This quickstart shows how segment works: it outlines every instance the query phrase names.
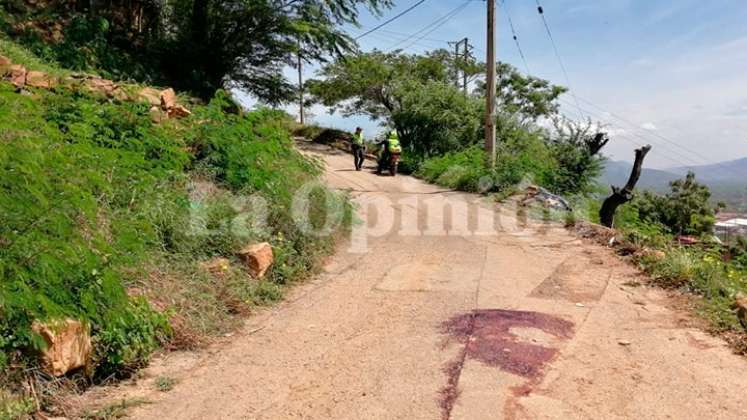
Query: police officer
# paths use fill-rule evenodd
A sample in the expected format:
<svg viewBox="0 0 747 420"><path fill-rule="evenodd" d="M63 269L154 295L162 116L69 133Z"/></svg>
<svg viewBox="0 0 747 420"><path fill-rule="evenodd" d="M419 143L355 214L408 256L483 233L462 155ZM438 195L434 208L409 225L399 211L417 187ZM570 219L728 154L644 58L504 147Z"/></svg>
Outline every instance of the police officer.
<svg viewBox="0 0 747 420"><path fill-rule="evenodd" d="M365 148L364 139L361 127L357 127L352 139L352 150L354 157L354 163L356 171L360 171L362 168L364 160L364 154Z"/></svg>
<svg viewBox="0 0 747 420"><path fill-rule="evenodd" d="M392 154L400 154L402 150L397 131L396 130L392 130L387 138L383 142L379 143L382 149L381 150L377 171L376 173L380 175L384 167L389 164L389 159Z"/></svg>

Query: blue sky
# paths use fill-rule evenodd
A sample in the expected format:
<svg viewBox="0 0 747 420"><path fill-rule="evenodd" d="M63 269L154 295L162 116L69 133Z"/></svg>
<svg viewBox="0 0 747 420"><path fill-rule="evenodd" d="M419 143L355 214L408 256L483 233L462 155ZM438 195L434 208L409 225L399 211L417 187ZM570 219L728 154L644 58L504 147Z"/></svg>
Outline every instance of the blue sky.
<svg viewBox="0 0 747 420"><path fill-rule="evenodd" d="M569 77L570 86L581 106L580 112L570 94L563 99L563 112L576 119L580 113L606 124L612 140L605 153L614 160L631 160L636 144L651 143L654 147L647 166L664 167L704 164L747 156L747 6L743 0L540 0ZM533 0L498 0L498 57L526 72L511 35L506 15L511 17L532 74L562 85L567 84ZM485 52L486 2L475 0L445 24L406 49L410 53L448 46L444 41L468 37L479 57ZM428 0L412 12L359 41L362 50L387 49L410 34L414 33L460 5L465 0ZM361 124L371 135L379 130L377 125L362 118L346 119L315 107L313 119L318 123L349 129ZM361 18L361 28L350 28L352 34L359 34L412 5L416 0L398 0L395 8L384 12L384 17L375 17L364 11ZM314 67L305 70L305 77L314 77Z"/></svg>

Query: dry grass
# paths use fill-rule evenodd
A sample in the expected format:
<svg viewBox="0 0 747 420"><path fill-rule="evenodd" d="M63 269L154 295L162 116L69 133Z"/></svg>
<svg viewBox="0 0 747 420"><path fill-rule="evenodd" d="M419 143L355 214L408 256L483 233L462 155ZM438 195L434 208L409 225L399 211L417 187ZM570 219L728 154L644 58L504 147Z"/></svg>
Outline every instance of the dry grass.
<svg viewBox="0 0 747 420"><path fill-rule="evenodd" d="M252 307L259 303L256 294L259 282L251 278L238 262L234 261L228 271L214 274L202 269L197 261L165 262L155 265L150 269L148 278L137 286L138 293L146 297L154 308L167 314L173 331L170 341L166 345L167 349L192 349L202 347L210 343L212 338L222 335L237 328L241 323L241 319L249 314Z"/></svg>

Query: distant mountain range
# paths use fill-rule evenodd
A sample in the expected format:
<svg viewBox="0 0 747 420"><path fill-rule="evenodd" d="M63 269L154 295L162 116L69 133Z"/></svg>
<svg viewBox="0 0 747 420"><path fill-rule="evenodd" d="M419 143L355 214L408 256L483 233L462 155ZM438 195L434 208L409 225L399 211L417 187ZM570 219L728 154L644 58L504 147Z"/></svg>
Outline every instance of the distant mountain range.
<svg viewBox="0 0 747 420"><path fill-rule="evenodd" d="M668 189L668 183L682 177L675 173L662 170L646 168L644 162L644 167L637 185L638 189L651 189L657 191L662 191ZM621 187L625 185L630 175L633 164L623 161L607 161L602 174L599 179L600 183L605 186L613 185Z"/></svg>
<svg viewBox="0 0 747 420"><path fill-rule="evenodd" d="M714 201L722 201L727 203L729 209L747 211L747 157L736 160L707 165L661 169L653 169L644 167L637 188L653 190L659 192L669 191L669 183L675 180L683 178L690 169L696 173L696 180L708 186L711 190ZM632 168L632 163L621 161L607 161L603 172L598 181L604 186L622 186L626 183Z"/></svg>
<svg viewBox="0 0 747 420"><path fill-rule="evenodd" d="M685 175L690 169L696 173L696 177L704 182L724 183L734 183L734 182L747 184L747 158L740 159L708 165L671 168L666 171L681 175Z"/></svg>
<svg viewBox="0 0 747 420"><path fill-rule="evenodd" d="M669 189L669 182L683 178L689 170L695 172L697 181L710 186L743 186L747 189L747 158L707 165L658 169L645 168L645 164L637 187L643 189L651 189L659 191ZM604 185L612 185L621 186L626 183L632 168L632 164L624 161L606 161L604 171L599 180Z"/></svg>

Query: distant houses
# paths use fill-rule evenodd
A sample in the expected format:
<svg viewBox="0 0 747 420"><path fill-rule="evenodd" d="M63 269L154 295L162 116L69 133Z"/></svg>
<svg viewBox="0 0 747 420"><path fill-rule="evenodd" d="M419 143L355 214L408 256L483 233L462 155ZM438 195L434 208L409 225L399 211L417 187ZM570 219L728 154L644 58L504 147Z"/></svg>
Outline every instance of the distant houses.
<svg viewBox="0 0 747 420"><path fill-rule="evenodd" d="M742 236L747 237L747 218L734 218L717 222L714 226L714 232L718 238L727 243L734 240L738 236Z"/></svg>

